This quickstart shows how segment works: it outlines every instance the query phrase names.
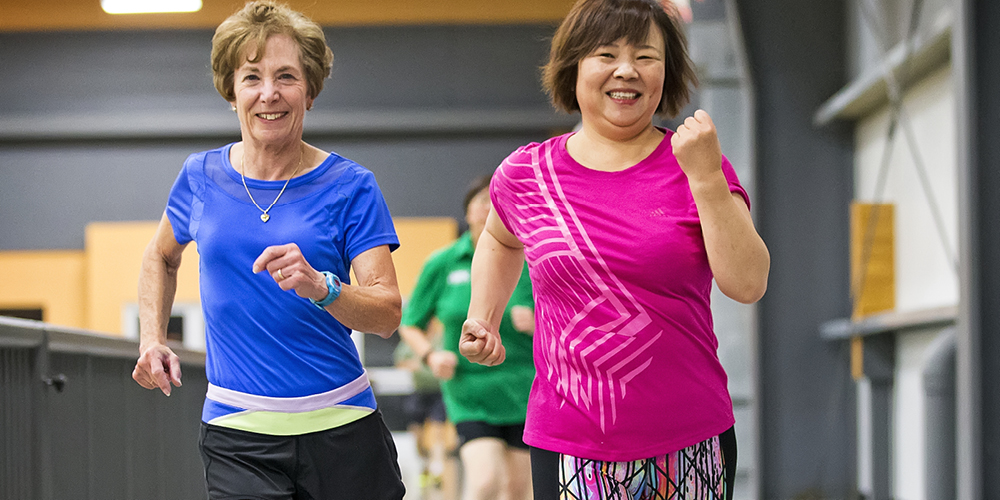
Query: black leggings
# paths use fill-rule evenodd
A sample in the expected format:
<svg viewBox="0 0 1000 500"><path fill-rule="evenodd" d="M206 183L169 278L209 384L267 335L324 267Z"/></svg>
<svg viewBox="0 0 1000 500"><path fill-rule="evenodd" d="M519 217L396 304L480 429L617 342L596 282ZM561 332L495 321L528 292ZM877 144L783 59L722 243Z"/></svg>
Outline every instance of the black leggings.
<svg viewBox="0 0 1000 500"><path fill-rule="evenodd" d="M530 449L531 466L534 500L559 500L559 488L560 482L559 473L560 453L532 447ZM735 429L732 427L719 435L719 443L724 468L725 500L732 500L735 480L737 460L737 443L735 433Z"/></svg>

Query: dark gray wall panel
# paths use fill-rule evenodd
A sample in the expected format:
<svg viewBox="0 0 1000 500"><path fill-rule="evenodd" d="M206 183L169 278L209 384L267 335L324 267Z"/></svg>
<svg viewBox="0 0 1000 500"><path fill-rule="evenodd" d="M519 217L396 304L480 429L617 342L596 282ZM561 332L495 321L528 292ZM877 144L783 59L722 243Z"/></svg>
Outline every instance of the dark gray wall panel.
<svg viewBox="0 0 1000 500"><path fill-rule="evenodd" d="M1000 123L1000 46L997 42L997 31L1000 26L1000 3L988 0L964 0L958 3L954 52L959 114L960 218L962 289L958 323L957 466L957 498L964 500L988 500L1000 498L1000 407L1000 393L996 382L1000 377L1000 361L996 355L1000 349L1000 268L1000 233L996 221L1000 203L997 193L1000 188Z"/></svg>
<svg viewBox="0 0 1000 500"><path fill-rule="evenodd" d="M418 108L449 106L549 106L538 84L538 68L547 55L547 43L554 26L526 26L447 26L326 29L328 42L335 54L332 76L316 103L317 109ZM209 62L212 31L206 30L75 33L0 33L0 64L6 76L0 82L7 103L1 113L14 115L47 112L71 112L116 109L120 110L229 108L212 86Z"/></svg>
<svg viewBox="0 0 1000 500"><path fill-rule="evenodd" d="M544 140L547 136L537 133L510 136L409 138L387 138L375 141L316 140L316 145L354 160L373 171L394 216L451 216L463 222L464 216L462 204L467 185L476 176L492 173L502 160L516 148L529 142Z"/></svg>
<svg viewBox="0 0 1000 500"><path fill-rule="evenodd" d="M210 147L208 143L175 145L147 143L143 144L41 144L10 146L0 146L0 214L0 249L83 249L85 225L92 221L158 220L162 214L170 188L186 156L196 149Z"/></svg>
<svg viewBox="0 0 1000 500"><path fill-rule="evenodd" d="M72 144L37 144L0 147L0 245L0 249L71 249L84 247L84 227L91 221L158 220L162 214L172 183L189 153L220 146L228 141L153 143L147 142ZM492 172L504 157L521 144L546 138L543 133L520 135L495 135L483 137L456 136L444 137L355 139L307 138L314 145L355 160L374 172L394 216L450 216L461 220L463 216L461 205L466 186L473 177Z"/></svg>
<svg viewBox="0 0 1000 500"><path fill-rule="evenodd" d="M821 322L850 315L849 286L848 206L852 196L852 138L847 127L816 130L810 121L817 108L845 82L844 2L808 2L761 0L740 0L737 4L755 88L757 178L759 229L770 250L772 261L769 288L759 307L761 498L850 498L854 490L854 398L846 346L822 341L818 335Z"/></svg>
<svg viewBox="0 0 1000 500"><path fill-rule="evenodd" d="M239 140L238 123L212 85L209 69L211 30L95 33L0 33L1 94L7 103L0 116L0 250L83 248L85 224L92 221L151 220L160 218L172 182L187 154ZM527 142L542 140L576 121L552 110L537 81L553 25L522 26L442 26L327 29L328 39L335 53L334 71L306 124L306 141L349 157L375 171L394 216L461 216L461 195L472 176L491 171L510 151ZM335 120L343 116L357 117L358 129ZM184 133L186 116L193 132Z"/></svg>

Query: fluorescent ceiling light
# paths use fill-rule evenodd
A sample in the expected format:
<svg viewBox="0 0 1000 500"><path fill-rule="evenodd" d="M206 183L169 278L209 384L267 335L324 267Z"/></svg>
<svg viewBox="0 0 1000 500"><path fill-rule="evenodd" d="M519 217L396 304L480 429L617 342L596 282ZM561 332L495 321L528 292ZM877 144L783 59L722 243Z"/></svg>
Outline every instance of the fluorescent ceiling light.
<svg viewBox="0 0 1000 500"><path fill-rule="evenodd" d="M199 11L202 7L202 0L101 0L101 5L104 11L110 14L164 13L193 12Z"/></svg>

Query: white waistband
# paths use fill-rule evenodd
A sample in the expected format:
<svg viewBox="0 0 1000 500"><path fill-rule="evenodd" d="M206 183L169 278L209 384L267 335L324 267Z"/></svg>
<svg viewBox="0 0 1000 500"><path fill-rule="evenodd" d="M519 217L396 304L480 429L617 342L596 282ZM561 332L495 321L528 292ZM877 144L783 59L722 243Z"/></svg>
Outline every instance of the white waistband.
<svg viewBox="0 0 1000 500"><path fill-rule="evenodd" d="M365 371L358 378L339 388L322 393L298 397L272 397L249 394L224 388L209 384L206 397L216 402L249 410L294 413L310 411L331 407L359 394L371 387Z"/></svg>

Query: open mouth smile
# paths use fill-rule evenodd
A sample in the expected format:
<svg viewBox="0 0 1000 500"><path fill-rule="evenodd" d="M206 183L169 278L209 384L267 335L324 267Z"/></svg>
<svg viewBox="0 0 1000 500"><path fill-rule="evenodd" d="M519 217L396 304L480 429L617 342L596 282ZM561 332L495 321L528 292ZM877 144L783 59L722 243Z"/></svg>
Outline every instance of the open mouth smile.
<svg viewBox="0 0 1000 500"><path fill-rule="evenodd" d="M607 93L612 99L621 100L632 100L636 99L641 95L637 92L625 91L612 91Z"/></svg>
<svg viewBox="0 0 1000 500"><path fill-rule="evenodd" d="M255 115L267 121L273 121L283 117L288 114L286 112L279 112L275 113L259 113Z"/></svg>

